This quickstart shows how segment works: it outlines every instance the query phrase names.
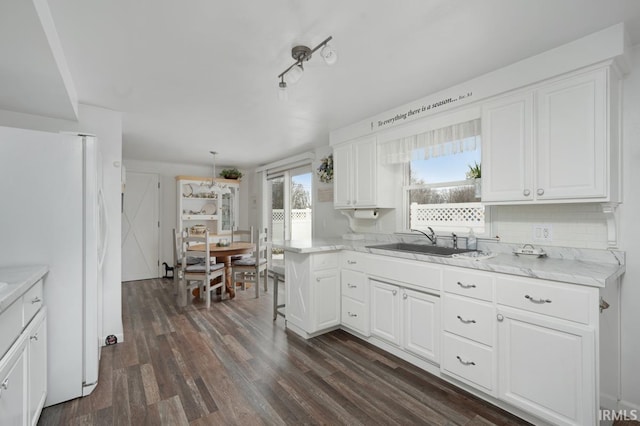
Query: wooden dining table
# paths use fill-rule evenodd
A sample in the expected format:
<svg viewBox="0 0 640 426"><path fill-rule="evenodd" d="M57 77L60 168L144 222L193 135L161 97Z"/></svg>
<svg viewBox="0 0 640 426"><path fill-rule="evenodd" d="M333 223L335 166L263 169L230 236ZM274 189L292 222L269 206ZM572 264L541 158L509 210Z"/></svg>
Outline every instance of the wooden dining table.
<svg viewBox="0 0 640 426"><path fill-rule="evenodd" d="M255 249L255 244L250 242L234 242L227 246L218 246L214 244L210 244L210 256L216 258L216 262L223 262L225 266L225 286L230 298L235 298L235 286L233 285L232 278L231 257L238 255L252 253ZM204 250L204 245L197 245L193 246L193 250Z"/></svg>

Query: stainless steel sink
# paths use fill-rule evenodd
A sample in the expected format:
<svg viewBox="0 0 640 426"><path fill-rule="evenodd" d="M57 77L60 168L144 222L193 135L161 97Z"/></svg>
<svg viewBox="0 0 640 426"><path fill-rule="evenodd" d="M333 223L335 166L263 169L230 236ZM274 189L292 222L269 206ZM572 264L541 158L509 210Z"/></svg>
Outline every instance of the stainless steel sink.
<svg viewBox="0 0 640 426"><path fill-rule="evenodd" d="M436 246L423 244L409 243L392 243L388 244L367 246L367 248L405 252L417 253L445 257L450 257L455 254L466 253L475 251L477 250L465 249L453 249L455 248Z"/></svg>

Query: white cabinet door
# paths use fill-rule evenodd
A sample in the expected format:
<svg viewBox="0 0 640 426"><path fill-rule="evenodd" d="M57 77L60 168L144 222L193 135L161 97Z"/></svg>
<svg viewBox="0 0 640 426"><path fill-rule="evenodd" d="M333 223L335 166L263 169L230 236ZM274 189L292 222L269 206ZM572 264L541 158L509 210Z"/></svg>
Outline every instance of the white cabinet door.
<svg viewBox="0 0 640 426"><path fill-rule="evenodd" d="M440 350L439 344L440 328L440 299L439 297L407 289L402 289L404 320L403 328L404 330L404 346L406 350L424 358L431 360L435 362L439 362Z"/></svg>
<svg viewBox="0 0 640 426"><path fill-rule="evenodd" d="M608 168L607 107L606 85L607 71L603 69L544 86L537 91L538 103L537 113L538 119L538 140L537 153L538 175L536 193L538 199L550 199L604 197L607 195L606 189Z"/></svg>
<svg viewBox="0 0 640 426"><path fill-rule="evenodd" d="M340 284L337 269L332 269L314 273L314 278L311 284L313 287L313 306L315 310L314 319L314 323L310 332L314 332L334 326L340 325L341 310L340 307Z"/></svg>
<svg viewBox="0 0 640 426"><path fill-rule="evenodd" d="M310 318L311 314L310 309L311 296L310 289L310 279L311 275L309 255L300 254L287 252L285 256L286 296L286 321L303 329L308 330L310 326Z"/></svg>
<svg viewBox="0 0 640 426"><path fill-rule="evenodd" d="M548 319L541 316L507 308L498 308L499 386L499 398L532 414L558 425L596 425L595 388L595 332L589 327L574 325L565 321Z"/></svg>
<svg viewBox="0 0 640 426"><path fill-rule="evenodd" d="M371 334L388 341L393 344L400 345L401 332L400 323L401 319L400 314L400 302L399 287L375 280L370 280L371 292L371 325Z"/></svg>
<svg viewBox="0 0 640 426"><path fill-rule="evenodd" d="M352 170L353 166L352 155L352 149L351 144L343 144L334 148L334 207L339 208L352 207Z"/></svg>
<svg viewBox="0 0 640 426"><path fill-rule="evenodd" d="M487 103L483 106L482 119L482 201L524 201L533 200L534 196L533 185L533 133L533 96L531 92L507 96Z"/></svg>
<svg viewBox="0 0 640 426"><path fill-rule="evenodd" d="M354 143L352 147L353 149L353 195L354 207L375 207L377 202L376 193L377 186L376 177L376 173L378 165L376 152L377 148L375 137L364 139Z"/></svg>
<svg viewBox="0 0 640 426"><path fill-rule="evenodd" d="M29 334L28 351L28 401L29 423L31 426L35 426L38 422L39 417L45 401L47 389L47 360L46 351L47 345L46 322L46 315L42 314L37 317L36 322L31 329Z"/></svg>
<svg viewBox="0 0 640 426"><path fill-rule="evenodd" d="M21 426L26 425L27 420L26 393L27 389L26 370L26 352L24 343L5 364L0 364L0 423L4 426Z"/></svg>

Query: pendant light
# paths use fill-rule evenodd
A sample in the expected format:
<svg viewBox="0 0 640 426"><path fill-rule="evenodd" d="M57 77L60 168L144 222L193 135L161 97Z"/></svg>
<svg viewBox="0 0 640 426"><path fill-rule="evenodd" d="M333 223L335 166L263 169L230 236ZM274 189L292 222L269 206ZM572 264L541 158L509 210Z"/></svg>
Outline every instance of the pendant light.
<svg viewBox="0 0 640 426"><path fill-rule="evenodd" d="M215 192L222 195L232 193L227 184L222 184L216 181L216 158L217 152L213 151L209 152L213 155L213 172L211 182L209 186L210 189Z"/></svg>

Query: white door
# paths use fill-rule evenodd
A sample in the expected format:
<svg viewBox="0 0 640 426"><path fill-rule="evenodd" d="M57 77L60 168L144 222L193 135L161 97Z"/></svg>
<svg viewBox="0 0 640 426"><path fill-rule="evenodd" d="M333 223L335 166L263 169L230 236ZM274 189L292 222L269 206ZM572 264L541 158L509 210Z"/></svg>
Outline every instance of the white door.
<svg viewBox="0 0 640 426"><path fill-rule="evenodd" d="M159 220L158 216L159 194L159 180L158 175L145 173L127 172L122 223L122 280L126 281L156 278L160 276L159 259Z"/></svg>
<svg viewBox="0 0 640 426"><path fill-rule="evenodd" d="M520 201L533 200L534 196L533 179L533 156L532 152L533 124L533 96L531 92L507 96L483 105L482 124L482 201Z"/></svg>
<svg viewBox="0 0 640 426"><path fill-rule="evenodd" d="M376 152L377 146L375 137L370 137L360 141L353 143L353 163L354 170L352 183L353 187L352 200L355 207L376 207L376 171L378 165Z"/></svg>
<svg viewBox="0 0 640 426"><path fill-rule="evenodd" d="M312 284L314 290L315 330L320 330L340 324L340 283L338 278L338 274L336 270L328 270L328 271L315 272Z"/></svg>
<svg viewBox="0 0 640 426"><path fill-rule="evenodd" d="M606 197L607 157L607 123L606 70L600 70L593 73L581 75L546 86L538 91L538 153L537 157L538 175L536 193L538 199Z"/></svg>
<svg viewBox="0 0 640 426"><path fill-rule="evenodd" d="M525 313L521 311L504 308L498 308L499 384L499 398L557 425L581 425L596 424L595 389L595 359L594 332L592 328L572 324L567 321L544 319L539 315Z"/></svg>
<svg viewBox="0 0 640 426"><path fill-rule="evenodd" d="M400 308L399 299L400 301L399 289L397 286L385 283L375 280L370 280L371 288L371 334L386 340L397 345L400 344Z"/></svg>
<svg viewBox="0 0 640 426"><path fill-rule="evenodd" d="M402 289L404 317L404 347L409 351L424 358L431 360L435 362L439 362L440 321L440 298L436 296L407 289Z"/></svg>
<svg viewBox="0 0 640 426"><path fill-rule="evenodd" d="M334 207L351 207L352 201L352 195L351 186L353 162L351 156L351 144L344 144L334 148Z"/></svg>

